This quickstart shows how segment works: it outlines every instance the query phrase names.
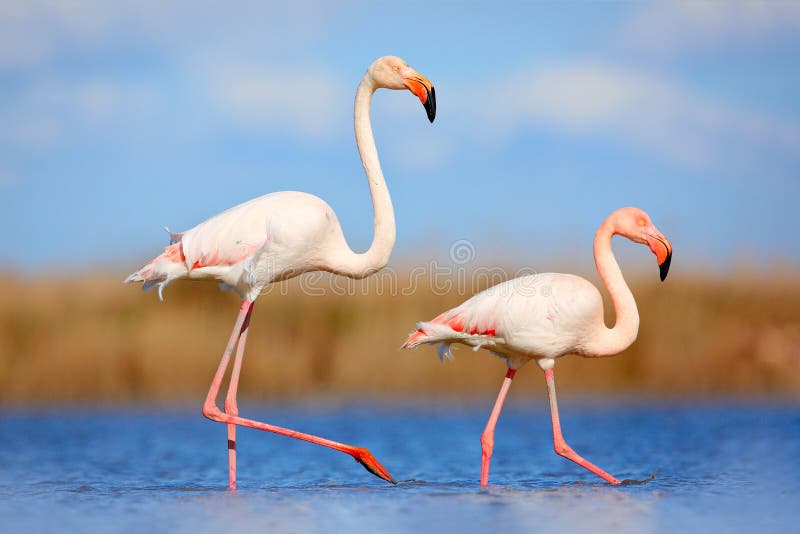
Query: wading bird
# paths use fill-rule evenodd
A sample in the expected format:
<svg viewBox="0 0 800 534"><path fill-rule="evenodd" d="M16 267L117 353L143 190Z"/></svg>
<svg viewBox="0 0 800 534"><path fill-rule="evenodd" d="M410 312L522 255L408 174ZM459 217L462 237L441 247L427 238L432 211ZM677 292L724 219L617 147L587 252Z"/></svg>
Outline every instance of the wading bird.
<svg viewBox="0 0 800 534"><path fill-rule="evenodd" d="M395 480L368 450L252 420L239 417L236 398L241 367L254 301L268 284L288 279L309 271L325 271L357 279L363 278L383 268L387 263L395 241L395 220L390 196L380 165L370 122L370 105L373 93L380 88L396 90L408 89L420 99L432 123L436 113L435 92L431 82L398 57L386 55L372 63L361 80L356 93L354 109L355 136L360 156L367 178L374 210L374 239L366 253L355 253L348 246L337 218L330 206L318 197L306 193L290 191L272 193L246 202L219 214L185 232L171 235L171 241L162 254L128 277L125 282L143 282L143 290L157 286L160 299L164 287L175 279L207 280L219 282L238 293L242 300L237 319L202 408L202 413L211 420L228 424L229 486L236 488L236 454L235 425L246 426L319 444L350 455L373 474L390 482ZM223 412L217 407L216 398L231 355L238 342Z"/></svg>
<svg viewBox="0 0 800 534"><path fill-rule="evenodd" d="M484 347L507 361L508 370L481 439L482 452L481 485L488 485L489 467L494 444L494 430L511 382L517 370L533 359L544 372L548 390L555 452L585 468L612 484L620 484L619 480L583 458L568 446L561 433L553 372L555 359L570 353L588 357L602 357L615 355L630 346L637 337L639 317L634 297L625 282L611 249L611 237L616 234L648 246L656 256L662 281L666 278L671 260L672 248L669 242L655 227L646 213L638 208L628 207L614 211L600 226L594 238L594 256L597 270L611 297L617 320L613 328L605 327L602 297L596 287L583 278L571 274L545 273L515 278L480 292L459 306L440 315L431 321L418 323L417 329L406 341L402 348L411 348L424 343L441 343L438 356L451 358L450 343L460 343L478 349Z"/></svg>

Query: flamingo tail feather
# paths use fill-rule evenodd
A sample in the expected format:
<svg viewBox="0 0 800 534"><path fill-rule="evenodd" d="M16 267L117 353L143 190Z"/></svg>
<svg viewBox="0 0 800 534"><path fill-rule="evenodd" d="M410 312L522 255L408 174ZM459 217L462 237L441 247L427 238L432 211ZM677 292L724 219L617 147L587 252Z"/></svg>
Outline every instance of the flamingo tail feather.
<svg viewBox="0 0 800 534"><path fill-rule="evenodd" d="M142 282L142 290L145 291L157 286L159 299L163 301L163 289L173 280L186 276L188 273L180 242L176 242L166 247L163 253L141 268L127 277L123 282L125 283Z"/></svg>
<svg viewBox="0 0 800 534"><path fill-rule="evenodd" d="M491 347L505 342L502 338L495 337L494 329L487 329L481 332L474 328L469 331L464 331L464 317L458 314L452 315L445 313L430 321L417 323L417 330L411 333L403 345L404 349L413 348L422 344L440 343L437 352L441 361L454 359L451 350L451 344L460 343L472 347L474 351L484 346Z"/></svg>

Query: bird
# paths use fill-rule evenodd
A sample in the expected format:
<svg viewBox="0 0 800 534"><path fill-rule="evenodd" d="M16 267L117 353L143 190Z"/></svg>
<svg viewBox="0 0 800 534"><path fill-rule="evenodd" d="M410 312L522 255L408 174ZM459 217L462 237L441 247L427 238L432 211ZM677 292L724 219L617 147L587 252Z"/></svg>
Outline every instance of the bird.
<svg viewBox="0 0 800 534"><path fill-rule="evenodd" d="M556 358L575 353L584 357L605 357L615 355L629 347L637 339L639 316L635 300L624 279L610 246L613 235L620 235L636 243L647 245L655 255L660 269L660 280L665 281L671 262L672 245L653 224L648 214L636 207L625 207L612 212L598 228L594 240L594 255L597 271L611 297L616 317L615 325L609 329L605 324L602 298L598 289L586 279L571 274L553 273L532 274L505 281L476 294L460 305L427 322L420 322L401 348L412 348L422 344L439 343L439 357L452 359L450 345L454 343L470 346L476 351L485 348L506 361L507 372L481 438L482 459L480 485L487 486L494 443L495 426L516 371L533 359L544 373L548 391L555 452L592 472L611 484L620 484L619 480L579 455L566 443L561 430L553 370Z"/></svg>
<svg viewBox="0 0 800 534"><path fill-rule="evenodd" d="M163 289L174 280L183 279L213 281L237 293L242 300L234 326L202 408L204 417L227 425L228 439L229 488L236 489L236 426L250 427L318 444L350 455L371 473L391 483L396 481L367 449L240 417L236 400L242 361L255 300L269 284L289 279L310 271L324 271L360 280L382 269L388 262L396 237L395 219L389 191L381 169L370 120L370 104L376 89L408 90L420 100L431 124L436 116L435 90L431 82L396 55L377 58L368 68L357 87L354 106L354 128L357 147L368 183L374 212L374 234L372 243L366 252L356 254L348 245L334 211L324 200L308 193L292 191L275 192L245 202L216 215L182 233L170 233L170 243L161 254L125 279L124 283L141 282L143 291L157 286L159 298L163 300ZM216 399L234 347L236 352L223 411L218 408Z"/></svg>

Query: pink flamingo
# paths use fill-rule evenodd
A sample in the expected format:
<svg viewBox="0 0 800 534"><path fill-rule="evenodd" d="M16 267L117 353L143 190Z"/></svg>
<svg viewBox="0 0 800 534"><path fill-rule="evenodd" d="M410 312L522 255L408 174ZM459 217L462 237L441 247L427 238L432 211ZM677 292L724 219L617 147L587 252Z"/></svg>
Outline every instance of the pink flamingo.
<svg viewBox="0 0 800 534"><path fill-rule="evenodd" d="M486 348L507 362L508 370L486 427L481 437L482 459L480 485L487 486L494 441L494 430L511 382L517 370L533 359L544 372L549 394L555 452L585 468L612 484L620 484L619 480L583 458L567 445L561 433L553 373L556 358L572 353L587 357L602 357L615 355L630 346L638 335L639 317L634 297L625 282L611 249L611 237L618 234L640 244L647 244L657 257L662 282L666 277L671 262L672 248L669 242L655 227L646 213L638 208L629 207L616 210L600 226L594 239L594 254L597 270L611 296L616 316L616 325L608 329L604 323L602 298L596 287L583 278L571 274L548 273L525 276L510 280L480 292L459 306L440 315L431 321L418 323L418 330L410 335L402 348L410 348L425 343L440 342L439 358L451 358L450 343L461 343L477 349Z"/></svg>
<svg viewBox="0 0 800 534"><path fill-rule="evenodd" d="M157 285L160 299L164 287L172 281L180 278L216 281L237 292L242 298L239 314L202 408L205 417L228 425L229 488L236 487L236 452L235 425L246 426L315 443L350 455L374 475L394 483L394 479L368 450L248 419L239 417L236 398L241 367L254 301L268 284L291 278L310 271L324 271L359 279L374 273L386 265L395 241L395 221L390 195L380 166L369 117L371 98L376 89L409 90L420 99L432 123L436 112L435 93L431 82L398 57L386 56L375 60L367 70L357 89L354 108L354 121L356 141L368 182L374 210L374 239L366 253L355 253L348 246L337 218L330 206L318 197L306 193L289 191L269 194L241 204L211 218L185 232L171 235L171 242L162 254L128 277L125 282L143 282L144 291ZM238 344L223 412L216 406L216 398L232 352Z"/></svg>

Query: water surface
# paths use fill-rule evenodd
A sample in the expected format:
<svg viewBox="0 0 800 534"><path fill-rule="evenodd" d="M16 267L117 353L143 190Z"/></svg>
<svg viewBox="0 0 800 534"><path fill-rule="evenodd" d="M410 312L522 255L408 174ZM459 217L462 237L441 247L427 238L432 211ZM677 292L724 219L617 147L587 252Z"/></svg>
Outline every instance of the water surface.
<svg viewBox="0 0 800 534"><path fill-rule="evenodd" d="M4 532L86 531L111 532L152 530L184 532L267 529L294 532L337 530L360 532L421 530L598 532L753 531L795 532L800 519L800 410L797 406L746 402L702 403L561 402L562 424L567 441L579 453L621 479L644 479L657 469L655 478L645 484L614 487L553 453L547 408L529 401L509 405L498 425L489 488L479 488L480 452L479 438L491 405L489 401L462 406L433 401L411 405L374 407L367 403L290 406L241 403L242 415L369 448L399 482L395 487L371 475L346 455L299 441L247 429L239 429L239 491L227 492L227 452L224 426L203 419L198 410L150 412L144 408L31 412L5 410L0 417L0 514Z"/></svg>

